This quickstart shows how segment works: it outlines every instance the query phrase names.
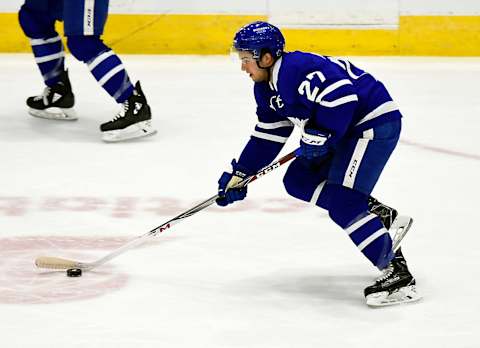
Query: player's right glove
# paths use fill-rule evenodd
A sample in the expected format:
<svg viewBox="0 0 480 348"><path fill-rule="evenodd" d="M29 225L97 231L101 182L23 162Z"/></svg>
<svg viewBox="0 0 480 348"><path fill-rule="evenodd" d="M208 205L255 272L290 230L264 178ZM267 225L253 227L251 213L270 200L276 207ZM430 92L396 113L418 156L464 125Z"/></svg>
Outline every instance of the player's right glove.
<svg viewBox="0 0 480 348"><path fill-rule="evenodd" d="M308 121L302 131L302 137L300 143L299 156L311 160L318 158L323 157L328 154L329 150L329 143L328 141L331 136L331 134L326 131L314 128L310 126Z"/></svg>
<svg viewBox="0 0 480 348"><path fill-rule="evenodd" d="M232 173L224 172L220 178L218 182L218 193L220 197L215 202L220 206L226 206L237 201L242 200L246 197L247 193L247 186L237 188L233 188L244 179L250 175L250 171L246 168L238 164L235 159L231 161L232 167Z"/></svg>

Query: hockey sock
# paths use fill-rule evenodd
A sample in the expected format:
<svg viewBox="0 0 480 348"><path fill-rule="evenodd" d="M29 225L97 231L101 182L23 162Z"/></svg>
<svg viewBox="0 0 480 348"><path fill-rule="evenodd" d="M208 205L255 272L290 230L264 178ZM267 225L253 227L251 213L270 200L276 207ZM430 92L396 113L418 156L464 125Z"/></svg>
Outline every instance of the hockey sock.
<svg viewBox="0 0 480 348"><path fill-rule="evenodd" d="M100 54L88 63L87 64L91 72L102 87L119 103L124 102L133 92L134 88L118 56L111 50L109 50Z"/></svg>
<svg viewBox="0 0 480 348"><path fill-rule="evenodd" d="M70 36L68 39L68 46L73 55L78 59L86 63L91 72L100 85L118 102L122 103L132 95L134 88L124 67L119 57L108 47L102 42L98 36Z"/></svg>
<svg viewBox="0 0 480 348"><path fill-rule="evenodd" d="M31 46L35 57L35 60L41 72L46 85L51 87L59 81L60 74L64 71L64 67L65 55L62 42L59 35L55 36L50 38L30 39Z"/></svg>
<svg viewBox="0 0 480 348"><path fill-rule="evenodd" d="M64 59L65 55L62 42L58 34L54 28L55 19L50 17L49 13L39 11L31 6L24 4L19 11L19 22L25 34L30 40L33 53L37 64L40 70L44 80L47 86L54 86L59 80L60 73L64 71Z"/></svg>
<svg viewBox="0 0 480 348"><path fill-rule="evenodd" d="M332 185L332 194L330 199L329 214L333 221L342 227L362 253L376 266L381 270L385 268L394 257L392 249L392 240L387 230L378 216L368 211L368 196L340 185Z"/></svg>

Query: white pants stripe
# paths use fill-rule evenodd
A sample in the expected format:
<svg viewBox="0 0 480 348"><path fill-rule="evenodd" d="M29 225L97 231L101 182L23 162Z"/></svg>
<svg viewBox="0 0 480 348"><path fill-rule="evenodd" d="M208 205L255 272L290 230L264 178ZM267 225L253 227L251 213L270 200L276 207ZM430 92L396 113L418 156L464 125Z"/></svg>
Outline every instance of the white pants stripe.
<svg viewBox="0 0 480 348"><path fill-rule="evenodd" d="M363 137L359 139L354 150L354 152L348 166L344 176L343 186L350 188L354 188L355 179L362 161L365 153L367 149L369 140L374 139L374 134L373 129L369 129L363 132Z"/></svg>
<svg viewBox="0 0 480 348"><path fill-rule="evenodd" d="M346 171L342 185L349 188L353 188L358 170L364 155L368 145L369 140L365 139L359 139L356 146L353 154Z"/></svg>
<svg viewBox="0 0 480 348"><path fill-rule="evenodd" d="M320 195L326 183L326 180L324 181L318 185L314 192L310 201L311 204L316 205L316 201L317 202Z"/></svg>
<svg viewBox="0 0 480 348"><path fill-rule="evenodd" d="M94 12L95 0L84 0L84 17L83 19L84 23L83 27L84 31L84 35L88 36L89 35L93 35L94 33Z"/></svg>

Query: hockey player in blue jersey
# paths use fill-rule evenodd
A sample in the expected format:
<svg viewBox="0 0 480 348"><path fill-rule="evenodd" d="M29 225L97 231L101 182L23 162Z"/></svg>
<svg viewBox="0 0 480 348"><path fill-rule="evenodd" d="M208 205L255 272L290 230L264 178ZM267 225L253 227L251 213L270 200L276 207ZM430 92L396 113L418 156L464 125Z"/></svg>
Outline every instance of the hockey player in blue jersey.
<svg viewBox="0 0 480 348"><path fill-rule="evenodd" d="M412 223L412 218L398 215L396 210L379 202L370 195L383 169L398 141L401 128L401 113L382 83L366 72L356 67L347 60L301 52L284 52L284 36L277 27L265 22L255 22L241 28L235 35L233 47L241 62L241 69L247 73L254 82L254 93L257 105L258 122L249 140L237 160L232 160L232 171L223 173L219 181L219 194L218 205L225 206L246 197L248 187L234 188L237 183L270 163L278 155L296 125L301 131L301 139L297 157L288 168L283 181L287 192L295 198L312 203L327 210L331 219L343 229L368 260L382 271L382 275L363 291L368 305L379 306L418 300L415 281L408 268L400 247L400 242Z"/></svg>
<svg viewBox="0 0 480 348"><path fill-rule="evenodd" d="M30 40L32 50L46 86L42 95L28 98L27 103L31 115L38 117L57 120L73 120L77 118L73 108L75 100L67 72L64 66L65 55L63 45L59 35L55 30L54 24L58 20L63 20L67 44L71 54L77 59L85 63L94 77L105 91L121 105L121 110L112 120L101 125L102 139L108 142L114 142L146 136L156 133L151 124L151 111L139 82L133 85L120 59L101 39L108 14L109 0L26 0L19 12L19 22L25 34Z"/></svg>

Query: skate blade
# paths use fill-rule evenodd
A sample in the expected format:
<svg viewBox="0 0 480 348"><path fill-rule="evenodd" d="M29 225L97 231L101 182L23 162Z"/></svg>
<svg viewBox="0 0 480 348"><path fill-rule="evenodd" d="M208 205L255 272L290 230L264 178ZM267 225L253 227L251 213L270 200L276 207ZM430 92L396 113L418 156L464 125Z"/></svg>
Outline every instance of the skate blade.
<svg viewBox="0 0 480 348"><path fill-rule="evenodd" d="M64 108L53 107L43 110L37 110L29 107L29 114L34 117L53 120L61 120L70 121L77 120L78 118L74 109L72 108Z"/></svg>
<svg viewBox="0 0 480 348"><path fill-rule="evenodd" d="M411 227L413 222L412 218L408 216L404 216L398 215L392 224L390 228L391 231L395 231L393 239L393 243L392 248L395 253L399 248L401 243L401 242Z"/></svg>
<svg viewBox="0 0 480 348"><path fill-rule="evenodd" d="M394 292L389 295L387 291L371 294L366 297L366 302L368 306L373 307L381 307L400 304L418 301L423 297L417 293L415 284L409 286L403 287Z"/></svg>
<svg viewBox="0 0 480 348"><path fill-rule="evenodd" d="M153 135L157 132L151 125L151 121L149 120L147 121L139 122L120 130L114 130L110 131L102 132L102 140L109 143L114 142L119 142Z"/></svg>

